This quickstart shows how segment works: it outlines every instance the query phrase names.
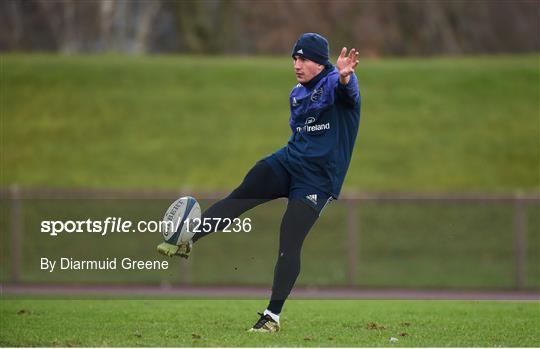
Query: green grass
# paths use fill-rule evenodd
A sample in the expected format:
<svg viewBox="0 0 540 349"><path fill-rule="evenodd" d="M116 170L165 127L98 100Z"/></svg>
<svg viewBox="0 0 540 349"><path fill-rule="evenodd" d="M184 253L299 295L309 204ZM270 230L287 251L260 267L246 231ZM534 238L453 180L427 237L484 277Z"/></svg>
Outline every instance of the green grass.
<svg viewBox="0 0 540 349"><path fill-rule="evenodd" d="M287 94L295 83L289 59L262 58L161 56L140 57L110 56L2 55L1 131L2 135L1 165L2 169L1 187L16 183L25 186L119 188L191 188L197 190L228 190L237 185L254 162L285 144L289 135ZM488 192L539 191L539 76L538 55L482 57L362 60L358 70L363 98L360 134L344 188L368 191L484 191Z"/></svg>
<svg viewBox="0 0 540 349"><path fill-rule="evenodd" d="M167 347L178 346L201 347L260 347L264 346L343 347L533 347L540 345L540 310L538 302L453 301L344 301L332 300L322 301L292 300L287 303L282 316L282 331L276 334L254 334L245 332L257 318L255 311L260 310L267 304L263 301L206 300L30 300L2 299L1 304L1 329L0 346L44 346ZM390 337L398 338L399 342L389 342Z"/></svg>
<svg viewBox="0 0 540 349"><path fill-rule="evenodd" d="M228 191L237 185L254 162L285 144L289 134L287 97L294 82L290 59L237 57L73 55L1 55L0 188L10 185L58 187L191 189ZM363 99L360 133L344 189L364 191L475 192L509 193L516 191L536 192L540 191L539 54L532 55L362 60L358 70ZM513 205L499 204L383 203L361 202L357 212L361 222L357 240L356 285L374 287L404 287L511 288L515 286ZM68 273L47 275L38 270L39 257L125 257L156 258L154 245L159 236L137 235L136 239L122 236L72 236L54 239L39 233L39 220L116 216L137 219L161 217L169 202L97 203L66 201L62 202L23 201L23 282L120 282L178 283L180 274L194 284L237 283L266 285L270 284L283 205L279 204L247 213L256 220L256 231L248 236L216 236L201 242L187 266L187 273L181 273L176 263L168 273ZM329 207L310 234L303 249L303 264L300 285L347 285L346 206L340 201ZM540 224L537 202L526 207L526 231L525 288L536 289L540 286ZM1 202L0 239L0 281L9 279L10 255L8 202Z"/></svg>

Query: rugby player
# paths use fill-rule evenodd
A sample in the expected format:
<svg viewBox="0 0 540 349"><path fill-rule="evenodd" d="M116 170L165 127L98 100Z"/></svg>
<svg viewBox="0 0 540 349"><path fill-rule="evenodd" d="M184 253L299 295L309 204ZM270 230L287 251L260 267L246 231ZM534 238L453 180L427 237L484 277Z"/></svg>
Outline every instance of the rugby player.
<svg viewBox="0 0 540 349"><path fill-rule="evenodd" d="M347 54L347 48L343 47L334 67L329 61L329 44L324 37L315 33L305 33L298 39L292 50L294 70L298 83L291 91L289 100L290 108L289 122L292 133L286 146L258 161L232 193L203 212L202 218L235 218L258 205L282 197L288 198L287 208L281 222L278 254L269 304L253 327L248 331L261 332L275 332L280 330L280 314L300 272L300 258L303 241L325 207L330 201L338 198L351 158L359 126L361 100L357 80L354 71L358 63L358 52L353 48ZM224 229L221 223L211 229L197 232L189 243L178 246L164 242L158 246L158 252L170 256L177 255L187 258L196 242L210 233Z"/></svg>

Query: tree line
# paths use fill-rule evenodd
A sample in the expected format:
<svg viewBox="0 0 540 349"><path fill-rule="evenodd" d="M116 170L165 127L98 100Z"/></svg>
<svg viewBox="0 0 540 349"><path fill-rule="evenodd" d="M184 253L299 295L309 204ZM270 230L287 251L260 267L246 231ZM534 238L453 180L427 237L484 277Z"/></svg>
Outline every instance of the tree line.
<svg viewBox="0 0 540 349"><path fill-rule="evenodd" d="M200 0L7 0L0 2L0 51L53 51L65 53L98 52L150 53L169 52L207 54L281 54L289 52L296 39L304 32L319 32L329 39L334 55L342 45L358 47L363 56L441 55L451 55L514 52L534 52L540 49L539 28L540 2L536 0L351 0Z"/></svg>

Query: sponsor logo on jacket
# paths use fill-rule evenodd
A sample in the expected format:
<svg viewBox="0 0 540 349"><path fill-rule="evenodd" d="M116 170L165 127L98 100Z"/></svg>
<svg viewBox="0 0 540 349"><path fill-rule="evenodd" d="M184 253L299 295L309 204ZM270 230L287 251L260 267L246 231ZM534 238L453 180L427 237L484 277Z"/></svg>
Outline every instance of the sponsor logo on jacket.
<svg viewBox="0 0 540 349"><path fill-rule="evenodd" d="M305 125L301 127L298 127L296 128L297 132L311 132L325 130L329 130L330 128L330 124L329 122L325 124L307 125Z"/></svg>

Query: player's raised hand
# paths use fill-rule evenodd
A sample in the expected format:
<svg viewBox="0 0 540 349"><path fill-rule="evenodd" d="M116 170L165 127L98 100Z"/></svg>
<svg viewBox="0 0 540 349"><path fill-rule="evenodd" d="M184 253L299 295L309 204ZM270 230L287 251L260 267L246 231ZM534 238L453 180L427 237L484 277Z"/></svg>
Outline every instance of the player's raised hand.
<svg viewBox="0 0 540 349"><path fill-rule="evenodd" d="M352 74L359 62L358 57L358 52L353 47L347 55L347 48L343 47L339 56L337 60L336 64L340 77L340 81L345 84L348 83L350 74Z"/></svg>

